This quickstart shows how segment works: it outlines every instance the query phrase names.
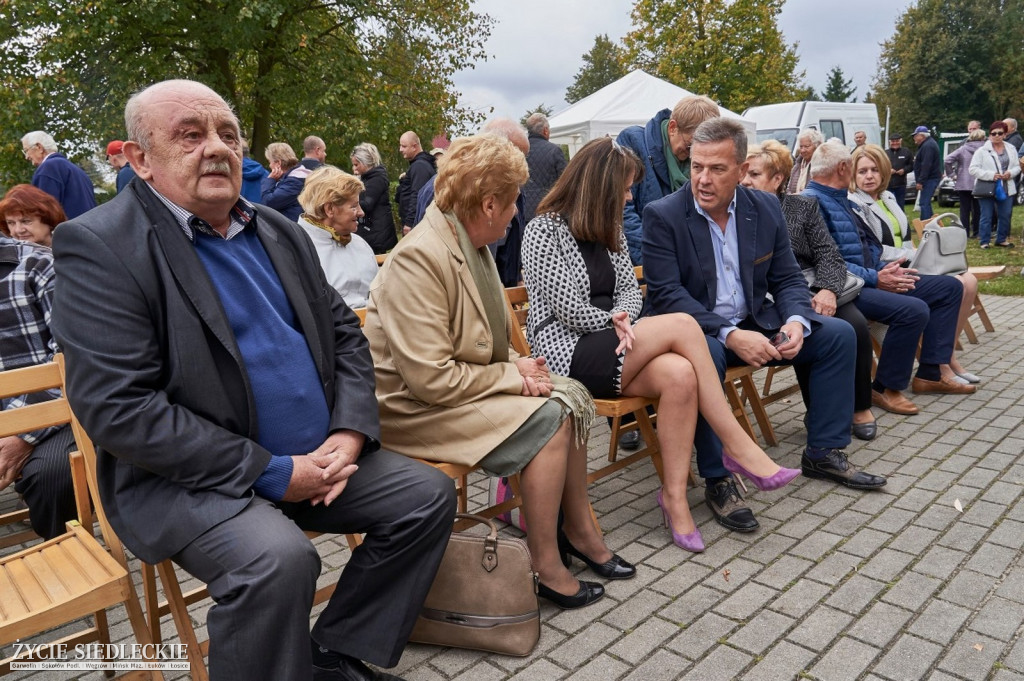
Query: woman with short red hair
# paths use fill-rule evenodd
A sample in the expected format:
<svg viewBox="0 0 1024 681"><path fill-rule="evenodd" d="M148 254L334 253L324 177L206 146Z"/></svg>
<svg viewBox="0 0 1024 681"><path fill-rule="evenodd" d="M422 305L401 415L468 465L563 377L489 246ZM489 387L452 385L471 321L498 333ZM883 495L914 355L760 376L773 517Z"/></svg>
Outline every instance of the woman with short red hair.
<svg viewBox="0 0 1024 681"><path fill-rule="evenodd" d="M56 226L67 219L63 209L53 196L29 184L19 184L11 188L0 202L0 231L16 239L51 247L52 233Z"/></svg>

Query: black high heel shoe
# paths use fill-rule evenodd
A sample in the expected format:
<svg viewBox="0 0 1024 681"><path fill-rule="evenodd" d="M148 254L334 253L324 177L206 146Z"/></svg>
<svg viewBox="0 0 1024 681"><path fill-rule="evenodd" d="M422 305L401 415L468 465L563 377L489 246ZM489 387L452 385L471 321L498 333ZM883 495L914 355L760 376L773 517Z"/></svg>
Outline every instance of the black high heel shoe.
<svg viewBox="0 0 1024 681"><path fill-rule="evenodd" d="M565 609L574 609L583 607L599 600L605 594L603 586L597 583L579 580L579 588L576 594L567 596L551 589L538 581L538 595L550 601L559 607Z"/></svg>
<svg viewBox="0 0 1024 681"><path fill-rule="evenodd" d="M578 550L570 543L564 533L559 532L558 539L559 551L563 565L569 567L571 563L571 557L575 557L582 561L596 574L606 579L613 580L628 579L637 575L635 566L613 553L612 558L602 564L598 564Z"/></svg>

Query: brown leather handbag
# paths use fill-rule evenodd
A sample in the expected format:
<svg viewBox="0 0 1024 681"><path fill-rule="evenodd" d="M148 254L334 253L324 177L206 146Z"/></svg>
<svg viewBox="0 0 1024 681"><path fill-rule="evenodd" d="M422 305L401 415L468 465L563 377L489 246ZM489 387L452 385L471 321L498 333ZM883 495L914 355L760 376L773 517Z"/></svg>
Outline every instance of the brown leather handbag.
<svg viewBox="0 0 1024 681"><path fill-rule="evenodd" d="M517 656L527 656L537 644L540 634L540 618L537 597L537 577L532 569L531 558L525 542L520 539L499 537L495 523L480 516L469 514L457 514L456 518L486 525L489 530L487 536L458 532L453 533L432 586L413 630L410 641Z"/></svg>

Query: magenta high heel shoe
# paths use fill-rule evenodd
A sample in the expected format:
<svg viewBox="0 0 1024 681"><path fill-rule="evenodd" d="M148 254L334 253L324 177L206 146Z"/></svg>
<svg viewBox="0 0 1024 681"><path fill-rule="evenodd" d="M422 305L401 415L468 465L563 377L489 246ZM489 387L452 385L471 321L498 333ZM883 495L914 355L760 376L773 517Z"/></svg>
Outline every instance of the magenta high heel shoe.
<svg viewBox="0 0 1024 681"><path fill-rule="evenodd" d="M659 490L657 497L657 502L663 513L663 517L665 525L670 531L672 535L674 543L681 548L690 552L699 553L705 551L705 546L699 528L695 528L693 532L686 534L680 534L675 531L672 525L671 520L663 502L663 497L662 490Z"/></svg>
<svg viewBox="0 0 1024 681"><path fill-rule="evenodd" d="M801 470L782 467L776 473L769 477L761 477L750 472L723 450L723 463L725 468L732 473L742 475L751 481L760 491L769 491L781 488L801 474Z"/></svg>

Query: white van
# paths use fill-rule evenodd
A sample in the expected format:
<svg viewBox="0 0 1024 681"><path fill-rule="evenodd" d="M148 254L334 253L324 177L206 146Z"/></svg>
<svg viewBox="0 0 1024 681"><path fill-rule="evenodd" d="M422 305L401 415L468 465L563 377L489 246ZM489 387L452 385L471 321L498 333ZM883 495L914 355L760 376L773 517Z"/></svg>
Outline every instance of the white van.
<svg viewBox="0 0 1024 681"><path fill-rule="evenodd" d="M757 142L775 138L787 146L794 152L798 132L807 128L814 128L820 131L826 139L837 137L850 147L854 145L853 135L856 131L863 130L867 135L867 142L887 146L883 140L876 105L872 103L847 103L807 101L783 103L752 107L743 112L744 117L755 122L757 126Z"/></svg>

